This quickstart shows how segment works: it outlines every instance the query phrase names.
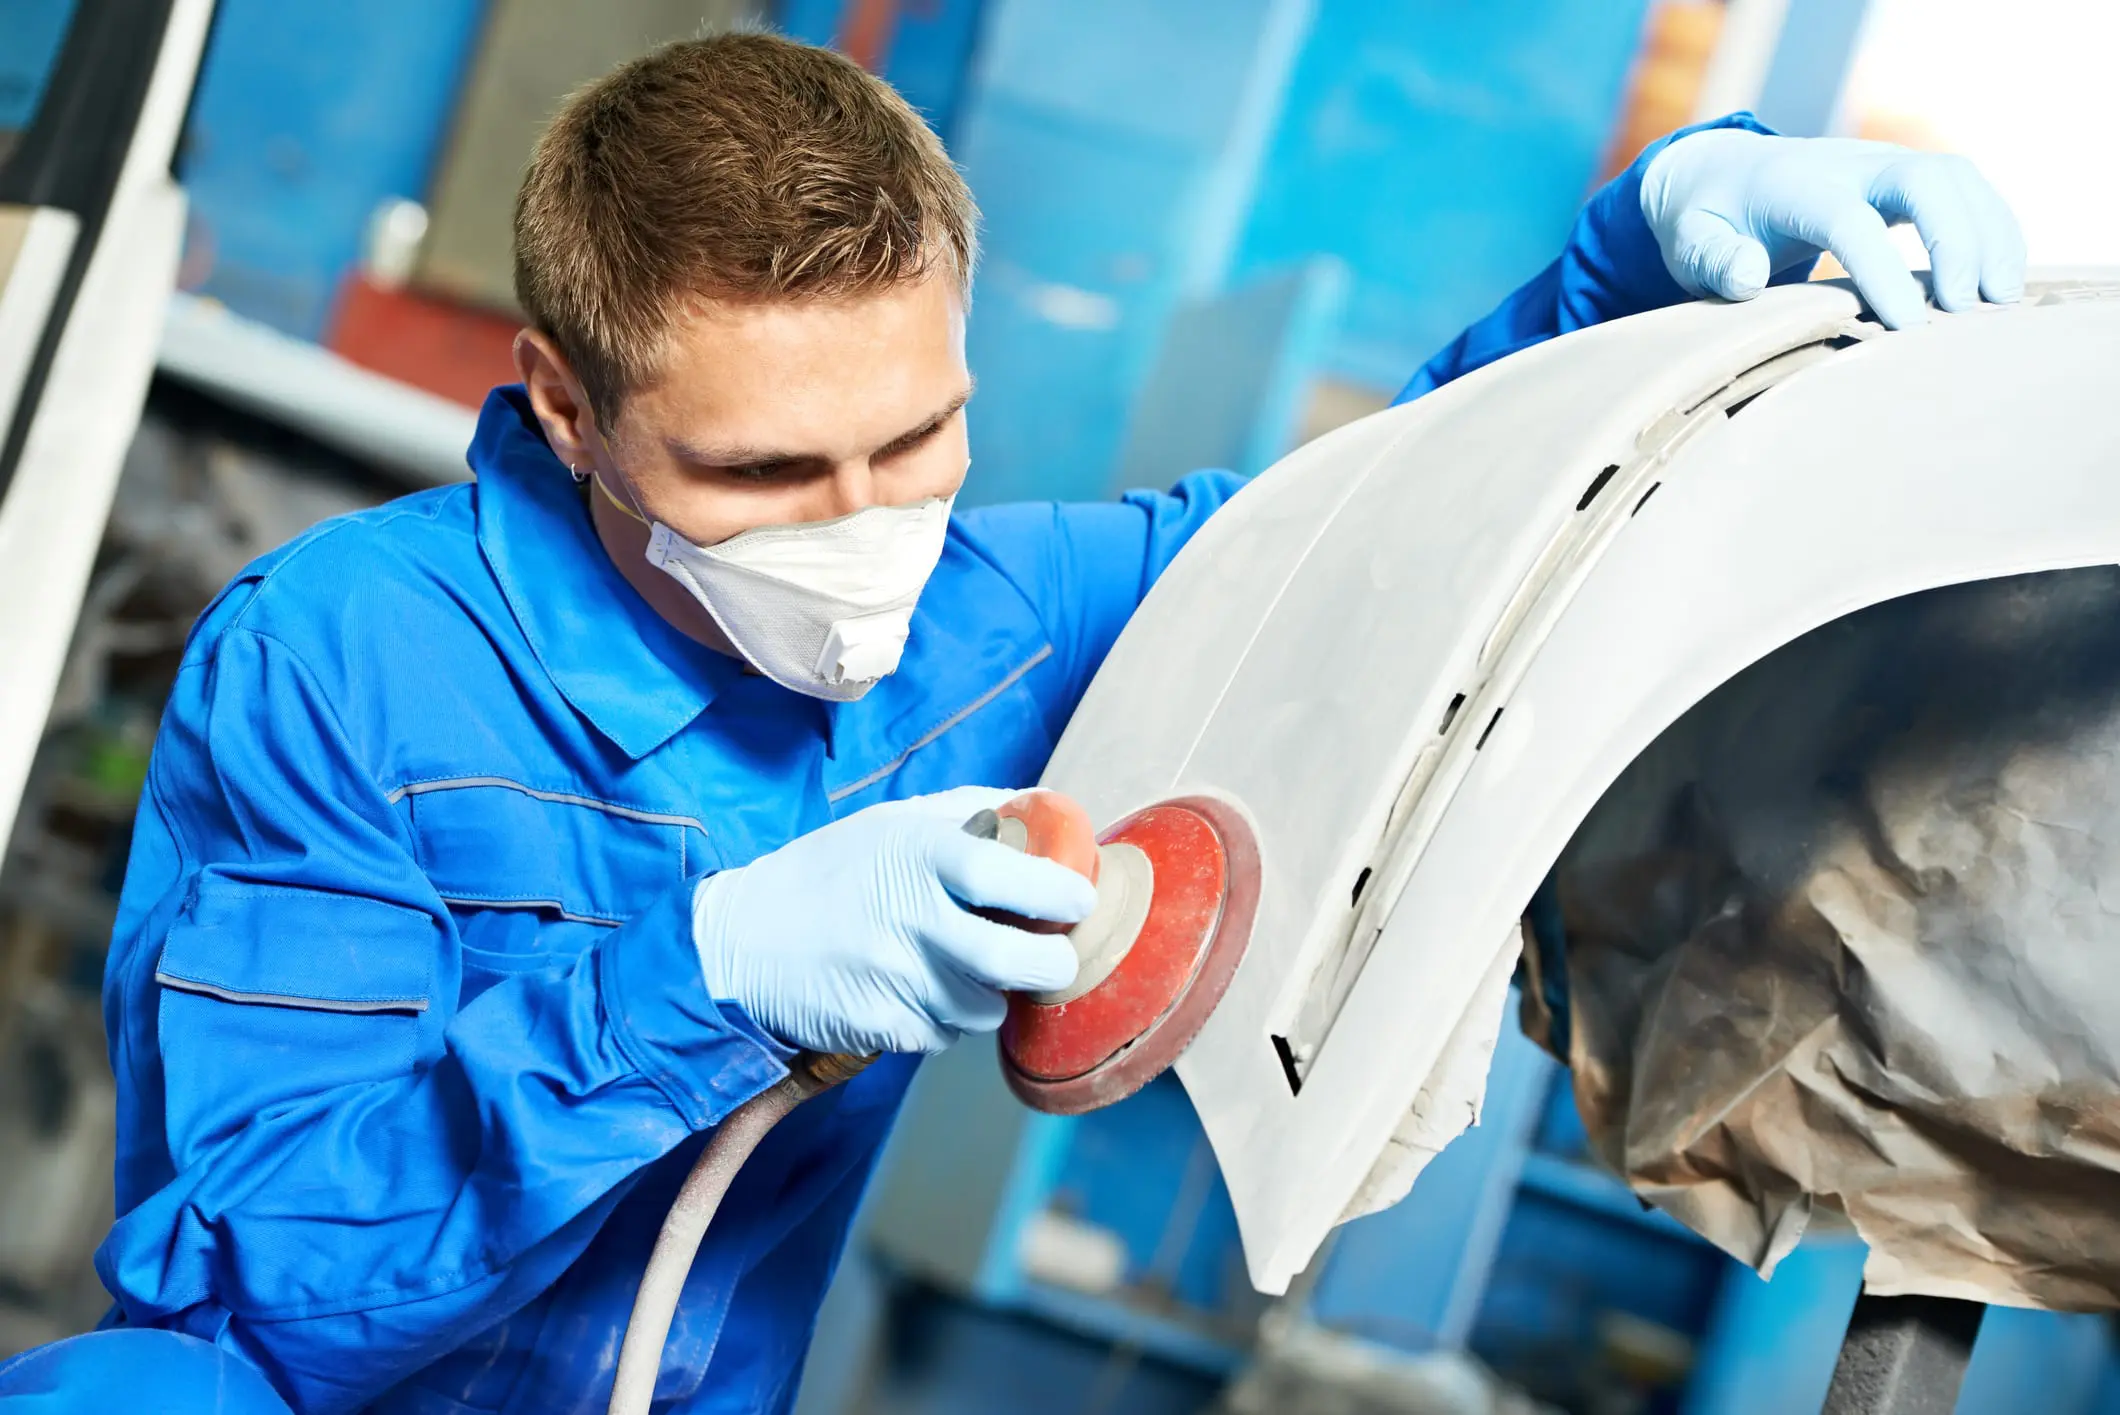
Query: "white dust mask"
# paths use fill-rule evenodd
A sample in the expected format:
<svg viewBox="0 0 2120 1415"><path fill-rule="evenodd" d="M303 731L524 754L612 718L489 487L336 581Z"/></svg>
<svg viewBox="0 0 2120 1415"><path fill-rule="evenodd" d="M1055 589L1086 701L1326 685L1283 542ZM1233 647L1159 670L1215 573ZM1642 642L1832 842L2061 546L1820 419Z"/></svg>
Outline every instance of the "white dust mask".
<svg viewBox="0 0 2120 1415"><path fill-rule="evenodd" d="M837 702L858 699L899 665L915 606L943 551L953 497L937 497L903 507L873 506L836 520L757 527L707 547L692 543L659 521L651 520L646 560L687 588L746 660L772 680L796 692Z"/></svg>

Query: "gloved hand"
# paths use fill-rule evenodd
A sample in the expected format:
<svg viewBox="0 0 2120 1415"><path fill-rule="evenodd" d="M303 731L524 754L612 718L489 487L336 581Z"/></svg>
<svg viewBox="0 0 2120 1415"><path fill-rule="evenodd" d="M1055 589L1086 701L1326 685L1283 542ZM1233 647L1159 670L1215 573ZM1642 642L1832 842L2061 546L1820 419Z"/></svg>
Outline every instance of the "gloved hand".
<svg viewBox="0 0 2120 1415"><path fill-rule="evenodd" d="M1002 991L1054 989L1073 980L1077 959L1066 937L1033 933L983 919L965 906L988 908L1059 923L1079 923L1095 906L1095 890L1082 876L1057 863L963 833L963 823L978 811L1000 806L1017 792L964 788L863 809L742 866L707 877L694 895L693 934L710 996L738 1003L771 1036L806 1050L854 1054L942 1051L964 1033L994 1030L1006 1014Z"/></svg>
<svg viewBox="0 0 2120 1415"><path fill-rule="evenodd" d="M1641 208L1673 278L1689 292L1740 301L1754 297L1775 274L1828 251L1844 266L1873 312L1890 329L1915 327L1927 319L1922 292L1886 234L1887 225L1911 220L1930 254L1935 300L1947 312L1971 308L1983 296L1995 303L2014 303L2022 294L2026 248L2016 220L2001 198L1965 159L1870 141L1784 138L1717 128L1681 137L1651 159L1642 183Z"/></svg>

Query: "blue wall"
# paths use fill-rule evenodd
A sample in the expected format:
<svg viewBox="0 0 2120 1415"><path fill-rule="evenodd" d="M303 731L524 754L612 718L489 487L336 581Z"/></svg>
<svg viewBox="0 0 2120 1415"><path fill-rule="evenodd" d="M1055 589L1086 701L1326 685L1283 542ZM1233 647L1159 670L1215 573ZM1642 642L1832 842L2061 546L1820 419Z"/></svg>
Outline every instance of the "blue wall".
<svg viewBox="0 0 2120 1415"><path fill-rule="evenodd" d="M882 67L892 83L945 139L951 139L984 8L984 0L926 0L900 7ZM829 45L838 41L849 0L783 0L777 22L784 33L812 44Z"/></svg>
<svg viewBox="0 0 2120 1415"><path fill-rule="evenodd" d="M1615 121L1645 19L1647 0L1392 0L1324 0L1295 75L1241 249L1239 275L1317 253L1337 255L1353 273L1344 331L1327 359L1332 374L1382 389L1395 389L1434 351L1552 259L1593 180Z"/></svg>
<svg viewBox="0 0 2120 1415"><path fill-rule="evenodd" d="M290 3L286 0L221 0L211 47L205 59L178 170L192 198L193 223L187 271L206 270L202 289L242 313L307 338L321 335L340 284L357 259L370 213L387 197L423 198L479 32L483 0L362 0L357 4Z"/></svg>
<svg viewBox="0 0 2120 1415"><path fill-rule="evenodd" d="M988 0L970 83L951 102L950 138L986 215L986 255L969 340L983 389L973 417L975 473L967 501L1109 494L1119 476L1165 484L1190 468L1174 464L1147 475L1126 449L1142 390L1187 304L1330 259L1349 272L1344 318L1322 343L1325 371L1387 391L1437 348L1553 257L1597 172L1639 41L1648 0L1504 0L1477 6L1446 0L1156 0ZM1202 412L1244 401L1210 395L1245 372L1206 358L1197 367ZM1250 429L1233 429L1202 444L1248 446ZM807 0L794 8L839 13L834 0ZM1286 427L1286 406L1266 419Z"/></svg>
<svg viewBox="0 0 2120 1415"><path fill-rule="evenodd" d="M1314 7L1305 0L989 0L976 61L955 128L955 150L985 214L985 251L969 333L969 353L982 388L972 416L974 467L967 502L1043 496L1094 498L1109 491L1139 389L1159 354L1170 319L1184 297L1218 287L1224 256L1247 211L1261 153Z"/></svg>
<svg viewBox="0 0 2120 1415"><path fill-rule="evenodd" d="M1185 449L1252 469L1279 449L1316 367L1385 391L1554 254L1589 183L1618 105L1648 0L1393 0L931 0L901 6L884 69L948 138L985 211L985 259L968 337L983 390L972 415L975 474L965 501L1108 495L1120 479L1166 484L1187 470ZM235 309L301 335L320 335L376 205L389 196L424 196L478 32L481 0L370 0L356 7L225 0L180 166L195 203L191 275ZM1267 312L1297 271L1325 272L1285 319L1248 318L1246 358L1189 348L1183 335ZM779 18L799 38L829 40L842 25L847 0L783 0ZM1142 417L1141 392L1153 378L1162 419Z"/></svg>

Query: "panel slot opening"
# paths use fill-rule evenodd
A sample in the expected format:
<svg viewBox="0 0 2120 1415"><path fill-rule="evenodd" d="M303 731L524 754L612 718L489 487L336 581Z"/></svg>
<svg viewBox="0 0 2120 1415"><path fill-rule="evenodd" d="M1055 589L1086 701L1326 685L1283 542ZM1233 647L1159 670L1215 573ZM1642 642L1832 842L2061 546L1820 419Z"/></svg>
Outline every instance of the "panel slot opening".
<svg viewBox="0 0 2120 1415"><path fill-rule="evenodd" d="M1605 467L1589 485L1577 504L1577 512L1586 510L1620 469L1617 463Z"/></svg>
<svg viewBox="0 0 2120 1415"><path fill-rule="evenodd" d="M1438 735L1448 734L1458 712L1466 700L1463 693L1454 695L1445 712L1438 728Z"/></svg>
<svg viewBox="0 0 2120 1415"><path fill-rule="evenodd" d="M1270 1038L1280 1063L1286 1081L1292 1096L1299 1094L1303 1083L1292 1048L1286 1037L1273 1034Z"/></svg>

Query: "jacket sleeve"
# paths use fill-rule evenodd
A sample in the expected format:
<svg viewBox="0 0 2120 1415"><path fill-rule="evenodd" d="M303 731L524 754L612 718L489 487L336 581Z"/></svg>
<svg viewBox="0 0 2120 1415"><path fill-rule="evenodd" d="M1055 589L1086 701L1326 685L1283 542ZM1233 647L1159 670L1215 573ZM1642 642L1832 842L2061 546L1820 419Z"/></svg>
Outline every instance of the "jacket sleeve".
<svg viewBox="0 0 2120 1415"><path fill-rule="evenodd" d="M689 935L689 883L559 967L516 974L458 1007L459 945L446 908L416 863L406 828L349 743L320 685L285 644L238 627L180 673L154 757L139 829L155 837L145 899L128 899L114 948L109 1011L149 1059L113 1055L136 1094L133 1106L159 1106L168 1155L159 1185L139 1185L96 1259L126 1323L179 1329L234 1350L258 1366L302 1415L352 1410L516 1309L559 1278L640 1169L783 1075L786 1051L705 992Z"/></svg>
<svg viewBox="0 0 2120 1415"><path fill-rule="evenodd" d="M1420 369L1393 402L1400 405L1509 354L1564 333L1682 302L1690 297L1668 273L1657 242L1641 210L1641 187L1648 164L1670 143L1707 129L1736 128L1768 135L1773 132L1749 113L1742 112L1676 131L1647 147L1626 170L1595 192L1577 216L1561 254L1540 273L1462 333ZM1809 277L1809 265L1777 275L1772 284L1798 283Z"/></svg>
<svg viewBox="0 0 2120 1415"><path fill-rule="evenodd" d="M1048 727L1057 737L1123 628L1159 576L1207 519L1247 482L1234 472L1209 470L1186 475L1169 492L1131 491L1113 503L1024 503L976 509L959 517L960 530L974 550L1010 580L1031 604L1054 647L1055 670L1040 696Z"/></svg>

